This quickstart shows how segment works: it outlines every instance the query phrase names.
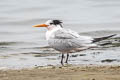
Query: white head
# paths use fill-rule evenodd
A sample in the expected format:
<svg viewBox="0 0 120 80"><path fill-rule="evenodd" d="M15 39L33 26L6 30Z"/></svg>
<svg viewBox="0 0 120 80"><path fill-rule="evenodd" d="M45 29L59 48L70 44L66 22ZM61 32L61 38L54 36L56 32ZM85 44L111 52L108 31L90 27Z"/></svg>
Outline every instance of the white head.
<svg viewBox="0 0 120 80"><path fill-rule="evenodd" d="M43 24L35 25L32 27L45 27L49 30L56 27L62 28L62 22L59 20L49 20L47 21Z"/></svg>

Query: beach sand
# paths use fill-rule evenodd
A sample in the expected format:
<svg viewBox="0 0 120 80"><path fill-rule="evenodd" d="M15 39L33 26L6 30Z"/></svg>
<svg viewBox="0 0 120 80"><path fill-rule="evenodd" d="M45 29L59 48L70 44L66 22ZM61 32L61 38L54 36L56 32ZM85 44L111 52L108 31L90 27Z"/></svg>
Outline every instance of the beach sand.
<svg viewBox="0 0 120 80"><path fill-rule="evenodd" d="M37 67L29 69L15 70L8 70L10 69L6 70L0 70L0 80L120 80L120 66L72 66L62 67L52 66L49 66L45 67Z"/></svg>

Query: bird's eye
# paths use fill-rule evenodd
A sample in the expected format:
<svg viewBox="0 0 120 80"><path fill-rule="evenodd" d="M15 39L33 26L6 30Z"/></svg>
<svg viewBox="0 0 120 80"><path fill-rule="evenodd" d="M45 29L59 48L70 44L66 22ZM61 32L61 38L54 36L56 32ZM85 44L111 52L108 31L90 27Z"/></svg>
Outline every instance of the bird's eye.
<svg viewBox="0 0 120 80"><path fill-rule="evenodd" d="M53 23L50 23L51 26Z"/></svg>

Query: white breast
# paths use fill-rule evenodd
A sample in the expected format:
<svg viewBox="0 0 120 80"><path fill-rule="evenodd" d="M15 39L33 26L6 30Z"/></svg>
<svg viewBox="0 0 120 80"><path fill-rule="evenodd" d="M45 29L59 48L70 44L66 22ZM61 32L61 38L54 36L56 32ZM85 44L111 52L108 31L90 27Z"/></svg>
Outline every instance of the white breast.
<svg viewBox="0 0 120 80"><path fill-rule="evenodd" d="M49 39L54 37L54 32L62 28L56 27L54 29L50 30L49 29L46 33L46 40L50 40Z"/></svg>

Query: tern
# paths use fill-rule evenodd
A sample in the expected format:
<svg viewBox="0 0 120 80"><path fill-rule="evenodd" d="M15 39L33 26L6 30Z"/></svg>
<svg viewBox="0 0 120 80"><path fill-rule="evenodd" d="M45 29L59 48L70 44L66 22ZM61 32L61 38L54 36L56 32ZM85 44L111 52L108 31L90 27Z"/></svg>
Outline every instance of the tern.
<svg viewBox="0 0 120 80"><path fill-rule="evenodd" d="M68 62L69 53L81 51L91 48L99 46L95 43L105 39L115 36L116 34L111 35L109 36L97 38L93 38L88 36L78 35L80 34L72 30L63 28L62 21L60 20L49 20L47 21L43 24L34 25L33 27L46 27L48 31L46 33L46 39L48 42L49 46L58 51L62 53L61 64L64 65L63 61L64 57L64 54L67 54L67 57L65 63L69 63Z"/></svg>

